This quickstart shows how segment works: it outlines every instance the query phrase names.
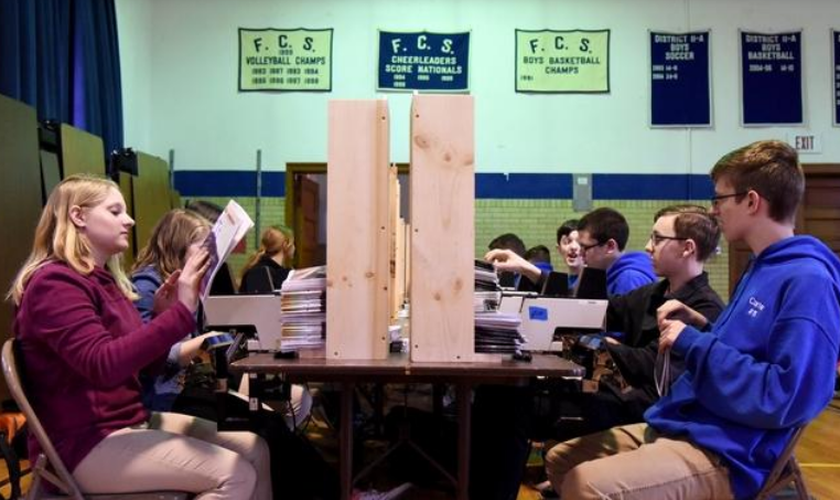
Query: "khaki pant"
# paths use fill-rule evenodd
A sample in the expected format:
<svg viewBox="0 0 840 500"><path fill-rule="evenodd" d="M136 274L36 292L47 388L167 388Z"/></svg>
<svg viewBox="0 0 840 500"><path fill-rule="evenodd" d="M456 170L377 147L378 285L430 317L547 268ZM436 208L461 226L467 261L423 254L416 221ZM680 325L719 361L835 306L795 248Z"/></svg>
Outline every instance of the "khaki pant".
<svg viewBox="0 0 840 500"><path fill-rule="evenodd" d="M725 500L733 498L726 468L715 455L705 452L687 441L662 437L646 424L632 424L571 440L557 445L550 449L546 457L546 472L552 484L562 500L651 499L696 499Z"/></svg>
<svg viewBox="0 0 840 500"><path fill-rule="evenodd" d="M124 493L146 491L183 491L198 494L197 499L206 500L239 499L268 500L272 498L269 450L263 439L251 432L217 432L216 423L194 417L173 413L153 413L147 428L127 428L114 432L98 444L77 466L72 473L82 491L89 493Z"/></svg>

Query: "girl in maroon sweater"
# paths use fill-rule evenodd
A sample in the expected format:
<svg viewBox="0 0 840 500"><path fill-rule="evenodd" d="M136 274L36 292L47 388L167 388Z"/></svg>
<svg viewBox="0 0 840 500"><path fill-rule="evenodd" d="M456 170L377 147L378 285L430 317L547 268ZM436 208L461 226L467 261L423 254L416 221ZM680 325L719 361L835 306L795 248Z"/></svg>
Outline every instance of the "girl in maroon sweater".
<svg viewBox="0 0 840 500"><path fill-rule="evenodd" d="M182 271L171 274L155 297L156 318L144 326L130 299L136 298L129 281L120 266L120 255L128 246L128 233L134 223L116 183L92 176L69 176L52 191L37 228L32 252L15 279L9 295L17 307L13 331L20 346L29 399L63 461L85 493L119 493L170 490L198 493L202 499L271 499L268 449L263 440L248 432L218 432L215 423L175 413L147 413L140 399L139 371L160 369L171 346L196 328L194 316L198 301L198 286L207 269L208 255L203 249L190 256ZM36 440L30 439L31 457L40 451Z"/></svg>

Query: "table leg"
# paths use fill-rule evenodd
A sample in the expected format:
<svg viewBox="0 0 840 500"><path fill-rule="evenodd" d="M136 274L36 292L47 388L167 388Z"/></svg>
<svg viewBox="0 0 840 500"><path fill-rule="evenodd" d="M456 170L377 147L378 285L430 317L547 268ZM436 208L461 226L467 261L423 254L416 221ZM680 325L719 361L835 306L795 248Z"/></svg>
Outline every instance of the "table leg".
<svg viewBox="0 0 840 500"><path fill-rule="evenodd" d="M353 469L352 465L353 453L353 405L354 383L349 381L343 381L341 385L340 424L339 435L340 444L339 464L341 499L348 500L351 498L353 482Z"/></svg>
<svg viewBox="0 0 840 500"><path fill-rule="evenodd" d="M458 408L458 473L457 498L460 500L469 500L469 472L471 437L471 382L464 380L459 380L456 385L456 396Z"/></svg>

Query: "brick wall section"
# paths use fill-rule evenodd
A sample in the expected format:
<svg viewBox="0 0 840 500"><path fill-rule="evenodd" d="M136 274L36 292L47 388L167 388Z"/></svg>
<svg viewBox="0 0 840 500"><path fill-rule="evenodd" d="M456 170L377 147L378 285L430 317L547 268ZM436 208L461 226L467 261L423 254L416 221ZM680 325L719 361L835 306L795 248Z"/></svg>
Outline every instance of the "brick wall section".
<svg viewBox="0 0 840 500"><path fill-rule="evenodd" d="M583 214L572 211L572 200L520 200L480 199L476 202L476 231L475 253L480 257L486 252L488 243L495 237L506 232L518 233L528 247L543 244L552 249L552 262L556 265L561 261L555 247L556 228L564 221L571 218L580 218ZM651 230L653 215L661 208L674 203L685 203L685 200L596 200L594 208L609 206L623 213L630 223L631 233L628 250L643 250ZM722 253L711 260L707 266L713 288L726 300L729 286L727 244L721 244ZM285 198L269 197L261 199L261 224L263 228L273 224L285 224ZM255 234L249 233L247 239L246 254L233 254L228 261L238 280L240 270L248 255L255 251ZM240 197L235 200L255 219L255 197ZM224 206L230 198L224 197L201 198ZM697 204L706 205L708 200L698 200Z"/></svg>
<svg viewBox="0 0 840 500"><path fill-rule="evenodd" d="M552 263L556 265L561 261L556 249L556 229L563 221L573 218L580 218L583 213L573 211L571 200L518 200L478 199L476 203L476 255L483 255L489 242L498 235L509 232L513 232L522 238L528 248L540 244L547 246L552 250ZM686 203L686 200L595 200L594 208L611 207L619 211L627 218L631 232L627 248L631 250L643 250L646 244L652 227L654 214L663 207L677 203ZM725 301L728 297L729 284L727 246L725 242L721 246L722 253L708 261L706 268L709 273L712 286ZM708 204L708 200L693 201L704 206Z"/></svg>

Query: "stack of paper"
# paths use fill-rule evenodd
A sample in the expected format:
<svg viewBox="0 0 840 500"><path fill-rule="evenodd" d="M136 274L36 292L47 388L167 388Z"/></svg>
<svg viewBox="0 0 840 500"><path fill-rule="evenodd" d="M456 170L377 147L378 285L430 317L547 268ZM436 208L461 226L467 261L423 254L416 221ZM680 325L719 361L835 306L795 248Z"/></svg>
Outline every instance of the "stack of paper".
<svg viewBox="0 0 840 500"><path fill-rule="evenodd" d="M201 283L200 294L202 301L206 299L210 291L210 284L224 262L239 242L254 225L253 221L241 206L231 199L215 223L211 231L202 244L203 248L207 249L209 254L209 268Z"/></svg>
<svg viewBox="0 0 840 500"><path fill-rule="evenodd" d="M498 276L491 265L482 261L475 260L475 298L474 302L475 320L475 353L492 353L513 354L521 350L524 341L519 331L522 318L517 314L505 313L498 311L501 298L501 291Z"/></svg>
<svg viewBox="0 0 840 500"><path fill-rule="evenodd" d="M280 303L282 315L281 338L281 347L283 351L320 348L325 347L326 311L325 305L326 275L326 265L291 271L282 285Z"/></svg>

